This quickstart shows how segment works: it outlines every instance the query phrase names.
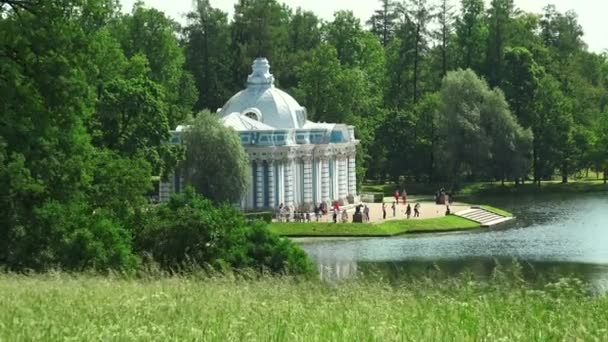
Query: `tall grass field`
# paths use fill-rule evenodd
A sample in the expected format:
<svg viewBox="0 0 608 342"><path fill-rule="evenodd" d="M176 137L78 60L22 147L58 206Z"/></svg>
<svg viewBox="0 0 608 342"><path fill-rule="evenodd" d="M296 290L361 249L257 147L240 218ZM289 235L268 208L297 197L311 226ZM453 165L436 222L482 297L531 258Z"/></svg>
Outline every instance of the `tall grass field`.
<svg viewBox="0 0 608 342"><path fill-rule="evenodd" d="M59 274L25 276L0 274L0 341L413 341L606 341L608 337L608 297L588 295L577 281L563 280L537 287L498 280L483 282L462 278L439 281L424 278L400 283L390 283L381 279L362 279L339 283L267 277L247 280L230 276L212 278L174 277L142 280Z"/></svg>

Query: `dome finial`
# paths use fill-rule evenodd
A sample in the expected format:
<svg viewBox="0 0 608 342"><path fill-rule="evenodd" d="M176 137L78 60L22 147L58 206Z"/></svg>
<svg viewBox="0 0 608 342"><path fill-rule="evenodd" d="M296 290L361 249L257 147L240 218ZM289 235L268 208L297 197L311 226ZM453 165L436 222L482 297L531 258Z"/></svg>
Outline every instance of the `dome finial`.
<svg viewBox="0 0 608 342"><path fill-rule="evenodd" d="M248 76L247 85L269 86L274 86L274 78L270 71L270 66L267 58L259 57L254 60L252 67L252 73Z"/></svg>

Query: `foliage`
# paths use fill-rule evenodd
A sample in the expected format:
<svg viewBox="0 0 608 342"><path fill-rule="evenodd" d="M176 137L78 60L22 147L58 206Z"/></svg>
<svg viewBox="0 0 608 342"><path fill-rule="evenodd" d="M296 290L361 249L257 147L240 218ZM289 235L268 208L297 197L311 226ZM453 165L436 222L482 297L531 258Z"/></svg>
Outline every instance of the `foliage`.
<svg viewBox="0 0 608 342"><path fill-rule="evenodd" d="M357 155L357 178L360 183L367 178L440 183L474 181L515 180L517 185L531 178L539 185L559 173L564 183L578 173L593 170L608 175L607 153L608 61L606 54L588 52L576 12L561 13L549 5L540 13L528 13L517 8L512 0L462 0L459 13L452 12L450 0L440 0L437 9L430 0L380 1L380 9L369 16L369 32L351 11L338 11L332 21L324 22L312 12L291 8L275 0L239 1L232 20L207 0L197 0L184 28L166 15L137 1L129 14L121 13L117 0L0 0L0 114L0 263L15 268L132 268L135 262L129 251L129 236L137 217L145 208L143 195L150 187L150 176L170 175L184 155L182 146L168 144L170 132L203 108L216 109L232 94L241 88L252 59L262 54L270 59L279 86L293 93L308 110L312 120L352 124L360 142ZM200 135L184 165L196 161L203 173L188 169L195 186L215 202L238 201L245 188L248 168L238 137L212 122L218 143L207 144L209 136ZM73 223L61 219L61 214L72 215ZM465 72L449 73L459 68L474 70ZM476 77L487 79L493 89ZM196 120L212 117L205 113Z"/></svg>
<svg viewBox="0 0 608 342"><path fill-rule="evenodd" d="M185 57L175 34L178 29L178 25L159 10L145 8L142 1L136 1L131 14L121 16L111 27L112 32L120 44L127 58L131 58L139 54L146 56L150 68L148 73L151 79L163 87L166 98L167 122L169 127L173 128L190 117L194 103L197 97L197 93L191 73L184 69Z"/></svg>
<svg viewBox="0 0 608 342"><path fill-rule="evenodd" d="M225 61L226 56L229 55L230 29L228 23L227 14L211 6L208 0L198 0L193 11L188 14L188 24L184 29L184 41L186 60L186 67L193 75L199 94L195 107L196 111L207 109L214 110L221 107L232 94L234 90L230 81L230 66Z"/></svg>
<svg viewBox="0 0 608 342"><path fill-rule="evenodd" d="M230 128L225 127L219 120L208 112L201 112L187 127L183 134L183 139L186 149L186 154L181 171L187 183L194 187L197 192L217 203L227 202L232 203L239 202L247 189L250 168L248 158L241 144L240 138L236 132Z"/></svg>
<svg viewBox="0 0 608 342"><path fill-rule="evenodd" d="M234 268L251 268L279 273L304 274L312 272L311 265L305 253L288 240L281 239L270 233L261 221L247 224L243 216L229 205L216 206L212 202L197 195L190 189L181 195L173 196L169 202L150 209L140 215L140 228L136 234L136 249L141 254L149 254L163 269L176 271L183 267L188 267L190 263L203 267L208 265L218 270L226 266Z"/></svg>
<svg viewBox="0 0 608 342"><path fill-rule="evenodd" d="M442 105L438 120L438 134L442 137L441 156L443 176L451 180L453 184L458 184L465 177L475 178L476 174L487 172L486 176L490 176L503 180L507 177L518 178L524 176L528 167L528 156L530 151L532 135L528 132L524 131L510 112L502 92L495 90L490 90L485 82L477 77L471 70L461 71L450 72L444 80L441 92Z"/></svg>

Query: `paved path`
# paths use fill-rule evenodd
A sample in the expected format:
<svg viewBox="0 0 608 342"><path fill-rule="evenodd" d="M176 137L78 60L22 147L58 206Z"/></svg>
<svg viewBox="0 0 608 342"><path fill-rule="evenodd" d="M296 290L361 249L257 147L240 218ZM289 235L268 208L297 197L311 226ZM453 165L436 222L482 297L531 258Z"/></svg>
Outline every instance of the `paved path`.
<svg viewBox="0 0 608 342"><path fill-rule="evenodd" d="M417 202L415 197L408 198L407 204L411 204L412 212L410 219L427 219L441 217L445 216L446 209L446 205L437 205L433 202L427 201L421 201ZM407 205L404 205L401 201L396 208L396 214L393 218L393 212L391 208L394 198L385 197L387 217L386 220L401 220L406 218L405 212ZM379 223L383 222L382 203L364 203L370 208L370 223ZM454 203L449 207L452 213L468 209L471 209L469 205L458 203ZM415 218L413 216L414 206L416 203L420 203L420 218ZM325 222L332 222L332 216L330 212L329 214L322 217L320 221ZM352 222L352 215L355 211L355 208L347 210L348 222ZM314 216L312 216L310 220L314 221ZM340 222L340 215L338 219Z"/></svg>

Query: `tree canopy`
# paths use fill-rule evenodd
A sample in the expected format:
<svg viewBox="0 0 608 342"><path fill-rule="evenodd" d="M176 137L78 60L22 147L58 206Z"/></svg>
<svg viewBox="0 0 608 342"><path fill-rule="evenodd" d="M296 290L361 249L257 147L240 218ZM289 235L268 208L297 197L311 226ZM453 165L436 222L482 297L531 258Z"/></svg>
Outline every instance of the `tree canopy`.
<svg viewBox="0 0 608 342"><path fill-rule="evenodd" d="M234 203L241 200L249 184L250 170L248 157L241 145L240 136L231 128L225 127L218 118L207 112L200 112L196 118L190 121L183 134L183 138L186 151L182 169L183 175L187 183L193 186L196 192L216 203Z"/></svg>

